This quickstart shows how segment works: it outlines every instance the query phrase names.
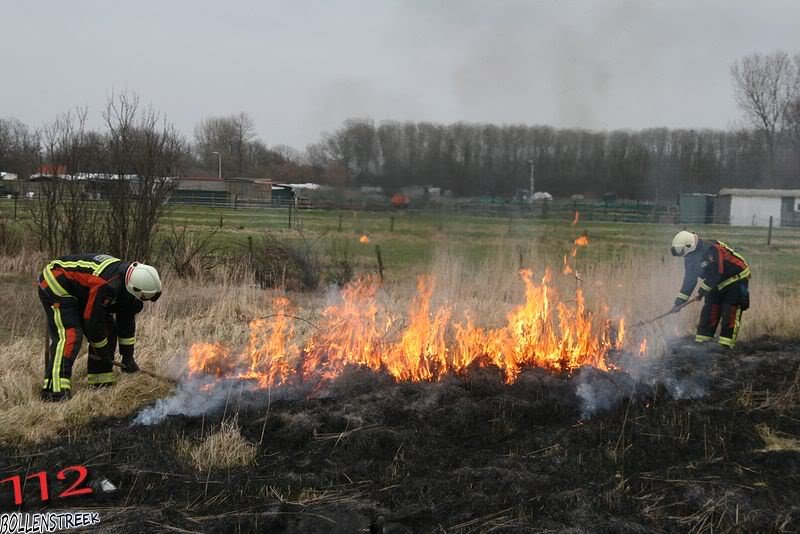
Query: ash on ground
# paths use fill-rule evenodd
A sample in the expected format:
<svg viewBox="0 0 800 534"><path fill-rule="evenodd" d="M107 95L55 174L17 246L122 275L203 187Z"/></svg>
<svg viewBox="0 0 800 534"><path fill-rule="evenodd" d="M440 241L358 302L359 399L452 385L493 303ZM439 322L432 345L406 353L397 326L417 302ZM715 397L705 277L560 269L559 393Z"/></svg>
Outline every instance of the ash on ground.
<svg viewBox="0 0 800 534"><path fill-rule="evenodd" d="M394 383L383 375L352 368L321 397L264 400L263 392L226 392L226 402L203 416L174 415L154 425L129 428L133 418L105 420L68 442L61 440L43 445L35 456L0 450L0 473L48 470L54 465L88 464L120 489L112 494L85 496L80 507L104 511L106 532L174 531L299 532L700 532L721 531L776 532L800 529L800 343L764 339L744 344L733 353L697 353L680 348L640 374L586 370L570 377L539 369L525 369L515 383L506 385L497 369L482 368L435 383ZM243 467L199 471L180 454L176 442L198 441L235 417L242 437L256 448L255 461ZM34 503L35 484L24 489ZM593 402L596 407L590 420L584 414Z"/></svg>

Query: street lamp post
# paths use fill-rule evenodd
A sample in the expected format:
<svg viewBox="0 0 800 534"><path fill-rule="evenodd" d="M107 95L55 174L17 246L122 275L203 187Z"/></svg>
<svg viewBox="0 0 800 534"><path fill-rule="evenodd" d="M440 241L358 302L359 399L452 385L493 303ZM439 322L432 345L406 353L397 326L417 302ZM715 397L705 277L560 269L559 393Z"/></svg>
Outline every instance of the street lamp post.
<svg viewBox="0 0 800 534"><path fill-rule="evenodd" d="M534 183L534 161L529 159L528 163L530 167L529 190L529 198L528 200L531 205L533 203L535 190Z"/></svg>
<svg viewBox="0 0 800 534"><path fill-rule="evenodd" d="M221 154L218 152L215 151L211 153L218 156L218 177L221 181L222 178L221 169Z"/></svg>

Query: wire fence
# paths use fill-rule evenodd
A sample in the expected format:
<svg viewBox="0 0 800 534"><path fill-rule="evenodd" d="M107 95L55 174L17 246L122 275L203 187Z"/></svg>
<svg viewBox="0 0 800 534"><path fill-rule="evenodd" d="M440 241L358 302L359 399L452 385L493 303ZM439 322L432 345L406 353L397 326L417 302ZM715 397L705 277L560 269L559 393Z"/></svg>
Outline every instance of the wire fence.
<svg viewBox="0 0 800 534"><path fill-rule="evenodd" d="M285 221L290 228L293 220L303 219L305 214L320 211L370 212L391 214L404 212L446 218L466 216L506 219L630 223L702 225L714 223L713 218L705 214L681 213L678 206L673 204L657 204L652 202L620 200L616 201L569 200L536 201L531 204L499 199L484 201L469 199L440 198L416 200L406 207L396 208L388 200L371 198L342 200L321 198L299 200L295 198L249 199L232 196L199 196L193 197L182 196L170 198L167 208L168 213L188 212L196 215L205 209L209 215L240 212L242 216ZM25 219L29 209L28 203L38 202L35 198L9 196L0 197L0 217L15 220ZM733 216L730 223L735 226L770 227L770 216L753 215L749 217ZM82 201L101 207L108 199L86 199ZM772 219L772 226L780 227L780 219Z"/></svg>

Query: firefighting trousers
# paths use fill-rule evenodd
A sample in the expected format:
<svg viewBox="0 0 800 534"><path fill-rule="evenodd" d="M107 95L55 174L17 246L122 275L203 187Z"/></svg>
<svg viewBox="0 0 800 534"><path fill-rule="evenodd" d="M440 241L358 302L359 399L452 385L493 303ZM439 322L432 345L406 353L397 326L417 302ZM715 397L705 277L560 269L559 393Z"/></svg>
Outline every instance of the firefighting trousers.
<svg viewBox="0 0 800 534"><path fill-rule="evenodd" d="M714 289L706 295L696 332L695 342L704 342L712 340L718 327L720 328L719 344L731 348L735 346L741 321L742 307L743 284L747 284L747 280L735 283L725 288L721 291Z"/></svg>
<svg viewBox="0 0 800 534"><path fill-rule="evenodd" d="M84 330L81 306L72 299L56 297L46 290L40 288L39 296L46 315L49 342L43 389L57 393L71 390L71 380L73 365L80 352ZM88 363L88 372L87 377L89 384L100 385L114 383L113 364L107 360L97 360L90 357ZM101 351L113 354L116 348L116 331L114 321L110 319L106 325L108 345L101 348ZM89 355L97 355L100 350L90 346Z"/></svg>

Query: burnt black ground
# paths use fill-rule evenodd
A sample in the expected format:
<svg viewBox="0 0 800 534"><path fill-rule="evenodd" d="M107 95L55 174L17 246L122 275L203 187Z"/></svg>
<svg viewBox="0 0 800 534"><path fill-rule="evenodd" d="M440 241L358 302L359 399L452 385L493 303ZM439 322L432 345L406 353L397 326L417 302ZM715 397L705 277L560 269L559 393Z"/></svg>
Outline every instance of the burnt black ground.
<svg viewBox="0 0 800 534"><path fill-rule="evenodd" d="M756 427L764 423L773 430L800 438L800 393L791 389L800 363L800 343L761 339L724 354L692 353L680 349L663 359L674 375L707 378L708 395L694 400L673 400L665 387L638 383L619 373L597 378L626 393L622 400L588 420L583 420L574 378L537 369L527 369L516 383L505 386L495 369L482 369L438 383L396 384L384 377L356 368L331 388L329 399L262 401L238 411L243 436L260 445L255 467L198 473L176 456L174 444L178 437L195 438L221 422L222 413L200 418L173 417L154 427L130 427L131 418L100 421L68 442L53 442L27 452L0 451L0 473L47 471L74 464L88 464L93 477L105 476L120 487L115 494L74 498L51 507L101 511L101 531L114 532L647 532L799 531L800 527L800 451L766 452ZM13 509L7 491L0 495L3 510ZM31 484L25 495L36 495Z"/></svg>

